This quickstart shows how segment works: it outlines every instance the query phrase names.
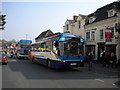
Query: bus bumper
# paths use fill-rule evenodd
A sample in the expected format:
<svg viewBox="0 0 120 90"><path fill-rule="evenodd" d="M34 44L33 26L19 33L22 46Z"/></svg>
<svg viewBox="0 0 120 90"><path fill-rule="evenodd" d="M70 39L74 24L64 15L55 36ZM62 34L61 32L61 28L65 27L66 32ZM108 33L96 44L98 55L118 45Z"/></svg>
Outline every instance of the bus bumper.
<svg viewBox="0 0 120 90"><path fill-rule="evenodd" d="M28 59L28 55L19 55L17 57L20 59L24 58L22 59Z"/></svg>
<svg viewBox="0 0 120 90"><path fill-rule="evenodd" d="M80 61L56 61L52 64L55 64L51 66L54 66L56 68L66 68L79 67L84 67L84 63Z"/></svg>

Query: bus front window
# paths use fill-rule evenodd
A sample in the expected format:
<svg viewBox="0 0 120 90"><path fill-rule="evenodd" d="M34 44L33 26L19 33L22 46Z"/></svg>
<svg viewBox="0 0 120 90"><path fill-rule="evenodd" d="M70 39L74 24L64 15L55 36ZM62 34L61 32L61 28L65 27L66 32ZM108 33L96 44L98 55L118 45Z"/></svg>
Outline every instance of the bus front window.
<svg viewBox="0 0 120 90"><path fill-rule="evenodd" d="M73 43L67 42L69 43L65 43L64 48L64 55L67 56L78 56L78 43Z"/></svg>

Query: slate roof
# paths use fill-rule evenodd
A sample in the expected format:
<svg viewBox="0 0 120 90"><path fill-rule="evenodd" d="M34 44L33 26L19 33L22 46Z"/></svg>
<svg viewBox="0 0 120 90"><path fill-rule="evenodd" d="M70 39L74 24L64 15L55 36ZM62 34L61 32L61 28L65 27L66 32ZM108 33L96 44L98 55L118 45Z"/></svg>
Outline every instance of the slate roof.
<svg viewBox="0 0 120 90"><path fill-rule="evenodd" d="M71 24L75 23L74 22L74 20L71 20L67 19L67 21Z"/></svg>
<svg viewBox="0 0 120 90"><path fill-rule="evenodd" d="M94 13L89 14L86 19L86 23L84 24L88 25L86 24L90 24L88 20L90 19L88 18L93 16L96 17L96 20L92 23L96 22L110 18L109 16L108 18L108 12L107 11L112 9L116 9L118 12L120 9L120 1L118 2L114 2L102 7L97 9ZM113 17L117 16L116 13Z"/></svg>
<svg viewBox="0 0 120 90"><path fill-rule="evenodd" d="M88 15L84 15L80 14L78 15L84 18Z"/></svg>
<svg viewBox="0 0 120 90"><path fill-rule="evenodd" d="M51 30L47 30L47 31L42 32L39 36L35 38L35 39L47 37L48 35L45 35L49 32L51 33L49 35L53 35L53 32Z"/></svg>

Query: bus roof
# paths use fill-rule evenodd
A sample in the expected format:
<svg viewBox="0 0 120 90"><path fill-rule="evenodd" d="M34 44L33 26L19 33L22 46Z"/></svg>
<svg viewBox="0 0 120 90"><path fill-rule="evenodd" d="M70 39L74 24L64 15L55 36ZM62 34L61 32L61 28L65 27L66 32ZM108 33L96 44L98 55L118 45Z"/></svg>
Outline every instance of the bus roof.
<svg viewBox="0 0 120 90"><path fill-rule="evenodd" d="M79 37L74 35L68 34L66 34L62 33L64 34L59 34L48 37L42 39L44 40L39 41L33 44L38 44L50 41L66 41L65 38L76 38L81 40L79 40L82 44L84 41L85 40L81 37Z"/></svg>
<svg viewBox="0 0 120 90"><path fill-rule="evenodd" d="M31 41L33 40L22 39L19 41Z"/></svg>

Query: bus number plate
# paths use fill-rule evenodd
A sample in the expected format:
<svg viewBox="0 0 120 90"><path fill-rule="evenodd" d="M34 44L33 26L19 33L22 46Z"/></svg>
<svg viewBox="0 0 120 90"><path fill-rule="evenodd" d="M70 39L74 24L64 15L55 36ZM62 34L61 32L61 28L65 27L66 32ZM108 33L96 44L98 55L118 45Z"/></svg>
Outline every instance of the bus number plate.
<svg viewBox="0 0 120 90"><path fill-rule="evenodd" d="M77 63L70 63L70 65L77 65Z"/></svg>

